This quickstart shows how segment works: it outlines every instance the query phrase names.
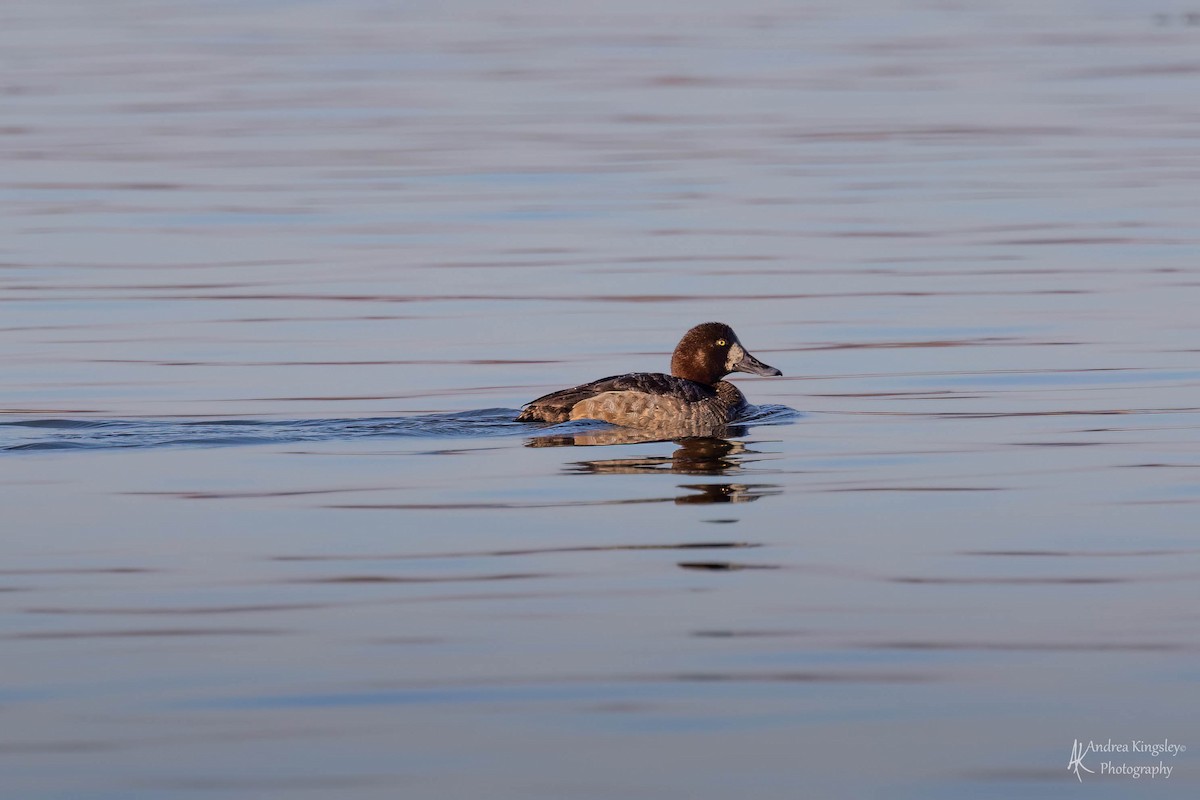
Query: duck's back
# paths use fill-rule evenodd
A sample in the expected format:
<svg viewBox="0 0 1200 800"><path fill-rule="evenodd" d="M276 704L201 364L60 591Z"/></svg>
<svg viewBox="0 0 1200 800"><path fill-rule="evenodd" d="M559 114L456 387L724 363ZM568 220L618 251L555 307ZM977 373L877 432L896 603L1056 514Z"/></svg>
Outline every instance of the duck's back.
<svg viewBox="0 0 1200 800"><path fill-rule="evenodd" d="M589 383L551 393L532 401L517 418L521 421L563 422L573 419L597 419L615 424L636 427L676 424L724 425L731 421L746 404L745 398L737 388L725 381L710 386L686 379L659 373L630 373L601 379Z"/></svg>

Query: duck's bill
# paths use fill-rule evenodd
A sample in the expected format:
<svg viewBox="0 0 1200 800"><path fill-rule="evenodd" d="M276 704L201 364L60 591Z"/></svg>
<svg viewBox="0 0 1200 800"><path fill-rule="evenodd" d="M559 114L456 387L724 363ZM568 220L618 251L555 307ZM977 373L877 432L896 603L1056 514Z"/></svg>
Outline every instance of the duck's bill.
<svg viewBox="0 0 1200 800"><path fill-rule="evenodd" d="M783 375L781 371L762 362L749 353L743 350L740 359L733 364L733 370L763 376L778 376Z"/></svg>

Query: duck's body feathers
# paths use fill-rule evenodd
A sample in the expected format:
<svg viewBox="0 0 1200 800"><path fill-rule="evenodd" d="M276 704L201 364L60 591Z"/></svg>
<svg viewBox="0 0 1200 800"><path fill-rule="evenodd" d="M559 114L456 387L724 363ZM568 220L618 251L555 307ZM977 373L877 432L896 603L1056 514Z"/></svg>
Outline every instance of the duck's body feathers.
<svg viewBox="0 0 1200 800"><path fill-rule="evenodd" d="M516 419L524 421L562 422L579 419L594 419L623 426L643 428L669 426L724 426L754 411L740 391L723 377L735 371L761 375L779 375L780 371L763 363L746 351L731 328L723 323L704 323L688 331L672 353L672 374L650 373L630 373L608 377L545 395L529 403Z"/></svg>
<svg viewBox="0 0 1200 800"><path fill-rule="evenodd" d="M710 386L686 379L659 373L629 373L605 378L585 384L551 393L532 401L518 417L519 421L563 422L574 419L594 419L625 425L635 422L642 427L671 423L710 425L725 425L748 407L744 396L732 383L722 381Z"/></svg>

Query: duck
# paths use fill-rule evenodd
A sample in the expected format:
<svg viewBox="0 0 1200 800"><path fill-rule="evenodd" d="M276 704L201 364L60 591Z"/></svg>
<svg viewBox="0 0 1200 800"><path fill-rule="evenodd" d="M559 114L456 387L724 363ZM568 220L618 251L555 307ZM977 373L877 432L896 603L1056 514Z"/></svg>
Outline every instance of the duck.
<svg viewBox="0 0 1200 800"><path fill-rule="evenodd" d="M555 423L584 419L597 420L628 428L652 428L668 426L721 427L736 421L755 410L737 387L724 379L730 373L741 372L762 376L781 376L781 370L764 363L749 353L729 325L719 322L707 322L688 329L674 350L671 359L671 374L653 373L634 373L612 376L547 394L526 404L516 419L520 422L544 422Z"/></svg>

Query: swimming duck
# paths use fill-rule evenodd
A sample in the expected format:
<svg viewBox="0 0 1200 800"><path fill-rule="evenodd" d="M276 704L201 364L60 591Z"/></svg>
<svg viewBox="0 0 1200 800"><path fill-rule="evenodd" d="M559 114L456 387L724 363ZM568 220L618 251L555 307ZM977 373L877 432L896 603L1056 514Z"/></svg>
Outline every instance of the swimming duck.
<svg viewBox="0 0 1200 800"><path fill-rule="evenodd" d="M672 354L670 375L658 373L632 373L605 378L545 395L527 404L516 421L561 422L578 419L593 419L629 427L654 427L674 425L722 427L742 417L752 408L737 387L722 378L735 371L764 376L780 376L780 370L765 364L747 352L730 326L716 322L707 322L692 328L683 337Z"/></svg>

